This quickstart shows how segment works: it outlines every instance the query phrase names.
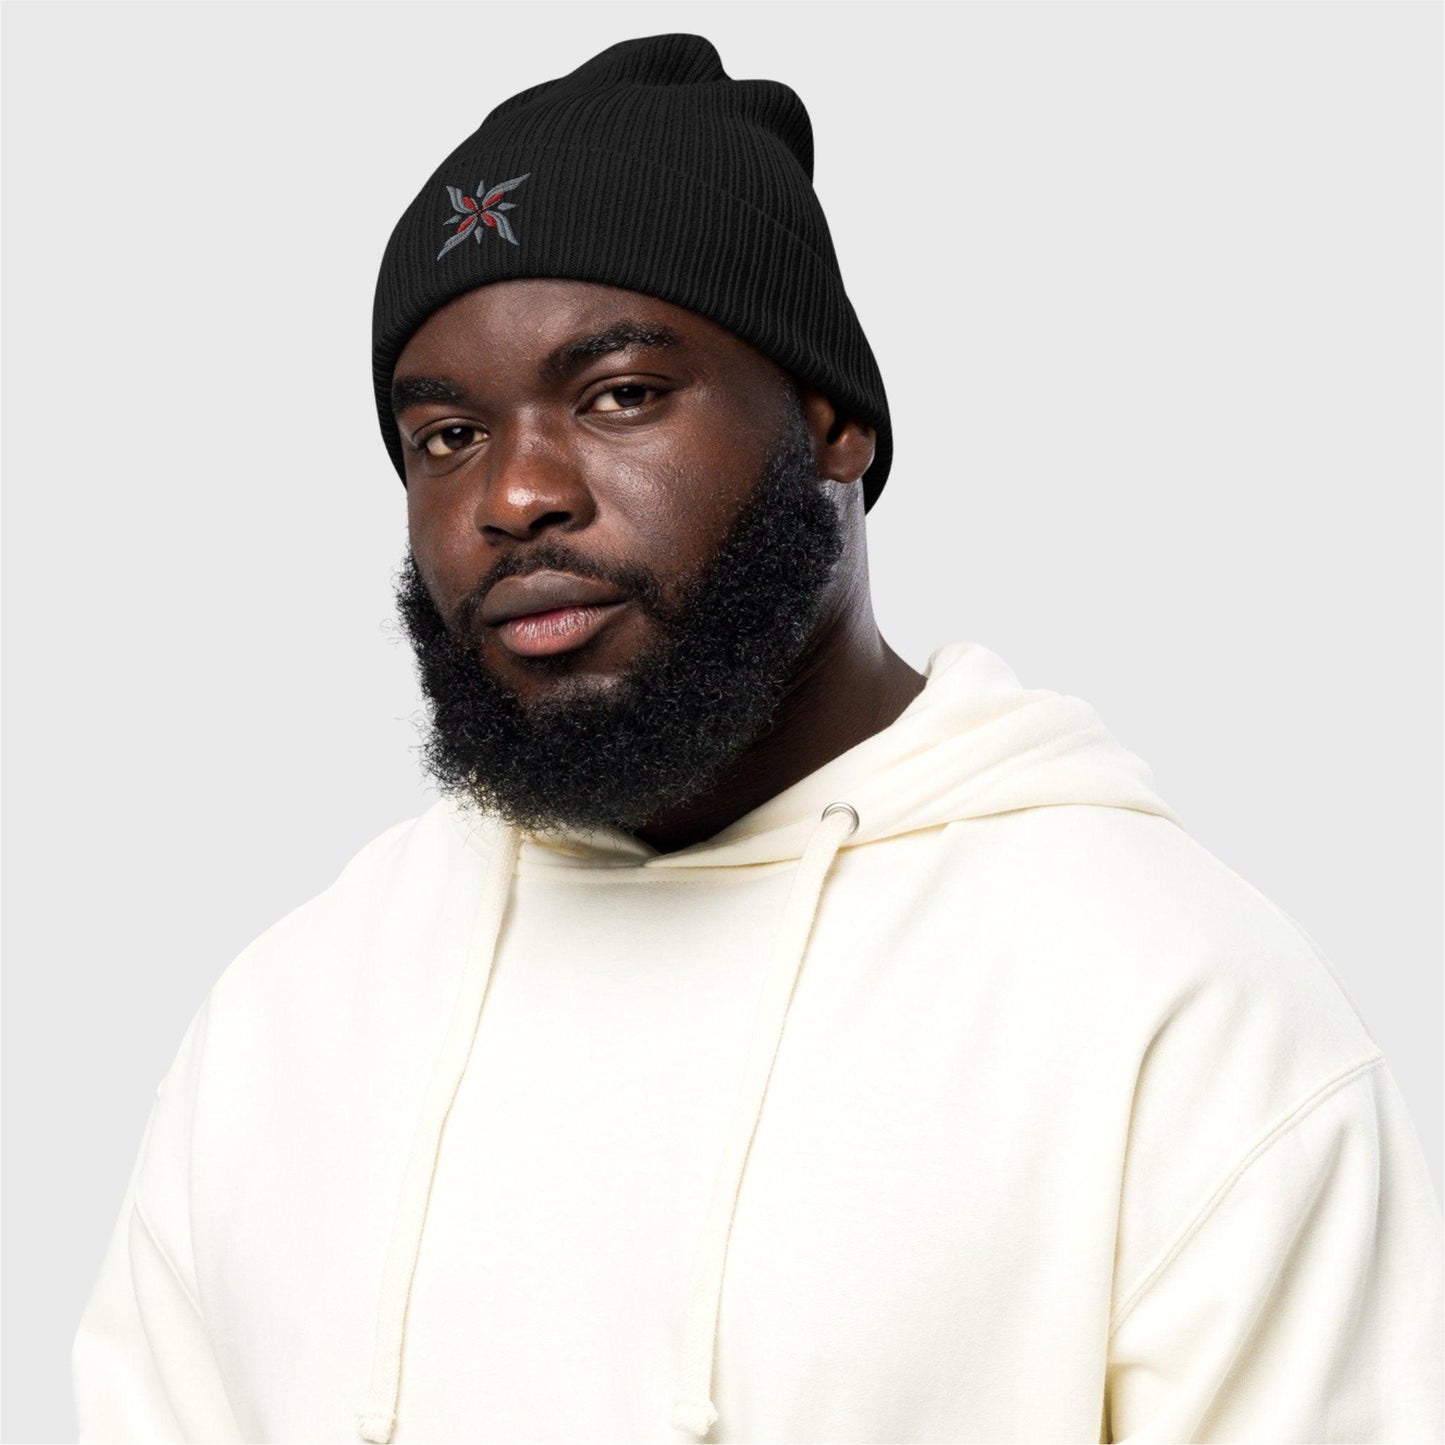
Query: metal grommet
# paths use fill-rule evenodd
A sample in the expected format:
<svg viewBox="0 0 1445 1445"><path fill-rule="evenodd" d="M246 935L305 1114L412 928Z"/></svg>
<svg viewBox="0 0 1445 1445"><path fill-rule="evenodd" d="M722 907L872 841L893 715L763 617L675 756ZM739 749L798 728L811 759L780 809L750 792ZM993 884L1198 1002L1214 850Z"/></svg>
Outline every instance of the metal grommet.
<svg viewBox="0 0 1445 1445"><path fill-rule="evenodd" d="M857 830L860 825L859 815L856 810L851 804L844 802L836 802L829 805L823 811L821 818L825 820L833 812L843 810L852 815L852 825L849 830L849 834Z"/></svg>

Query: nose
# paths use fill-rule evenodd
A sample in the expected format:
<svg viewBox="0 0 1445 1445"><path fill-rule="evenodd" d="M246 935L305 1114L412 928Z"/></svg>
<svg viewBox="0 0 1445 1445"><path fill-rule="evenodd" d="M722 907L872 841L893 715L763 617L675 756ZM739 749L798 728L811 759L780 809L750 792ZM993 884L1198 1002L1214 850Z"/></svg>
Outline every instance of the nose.
<svg viewBox="0 0 1445 1445"><path fill-rule="evenodd" d="M569 531L584 527L593 517L596 505L573 454L538 426L515 423L498 428L488 443L487 475L476 505L476 525L479 532L494 539L504 536L529 540L549 526Z"/></svg>

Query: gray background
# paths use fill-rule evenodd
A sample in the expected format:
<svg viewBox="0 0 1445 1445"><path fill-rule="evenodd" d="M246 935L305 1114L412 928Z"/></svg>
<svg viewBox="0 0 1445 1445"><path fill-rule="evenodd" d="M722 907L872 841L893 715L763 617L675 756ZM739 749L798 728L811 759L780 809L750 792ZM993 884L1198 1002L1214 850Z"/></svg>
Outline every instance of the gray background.
<svg viewBox="0 0 1445 1445"><path fill-rule="evenodd" d="M73 1439L67 1358L156 1086L205 992L239 949L325 885L364 841L435 800L418 763L420 696L392 610L392 575L405 543L404 493L379 440L368 377L371 289L389 229L434 166L502 99L630 35L692 29L710 36L732 76L785 79L811 108L817 180L848 286L886 377L898 444L892 480L868 527L882 631L915 667L942 643L973 639L999 652L1026 685L1080 694L1141 757L1193 834L1317 939L1410 1100L1440 1190L1442 1150L1441 8L1434 4L531 4L107 4L9 4L4 11L5 422L4 437L4 1438Z"/></svg>

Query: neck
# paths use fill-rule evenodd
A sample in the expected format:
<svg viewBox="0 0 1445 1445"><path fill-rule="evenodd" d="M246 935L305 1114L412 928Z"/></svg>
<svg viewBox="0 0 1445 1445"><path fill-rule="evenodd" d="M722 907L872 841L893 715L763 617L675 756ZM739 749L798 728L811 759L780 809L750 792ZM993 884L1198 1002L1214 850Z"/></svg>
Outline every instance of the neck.
<svg viewBox="0 0 1445 1445"><path fill-rule="evenodd" d="M660 812L635 831L635 836L664 854L710 837L848 749L891 724L923 688L926 678L900 658L880 635L865 596L863 605L844 609L818 630L768 732L740 756L706 793L677 808Z"/></svg>

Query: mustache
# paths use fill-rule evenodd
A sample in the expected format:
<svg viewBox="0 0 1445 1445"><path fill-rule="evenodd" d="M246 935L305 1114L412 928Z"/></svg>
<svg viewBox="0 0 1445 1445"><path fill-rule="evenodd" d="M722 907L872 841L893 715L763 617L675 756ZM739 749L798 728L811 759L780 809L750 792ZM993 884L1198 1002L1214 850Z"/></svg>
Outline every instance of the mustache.
<svg viewBox="0 0 1445 1445"><path fill-rule="evenodd" d="M645 610L660 618L665 612L662 590L655 576L644 568L578 558L549 538L508 553L471 588L455 609L454 626L464 636L473 636L479 610L493 587L507 578L525 576L541 570L556 570L572 574L586 581L610 585L626 593Z"/></svg>

